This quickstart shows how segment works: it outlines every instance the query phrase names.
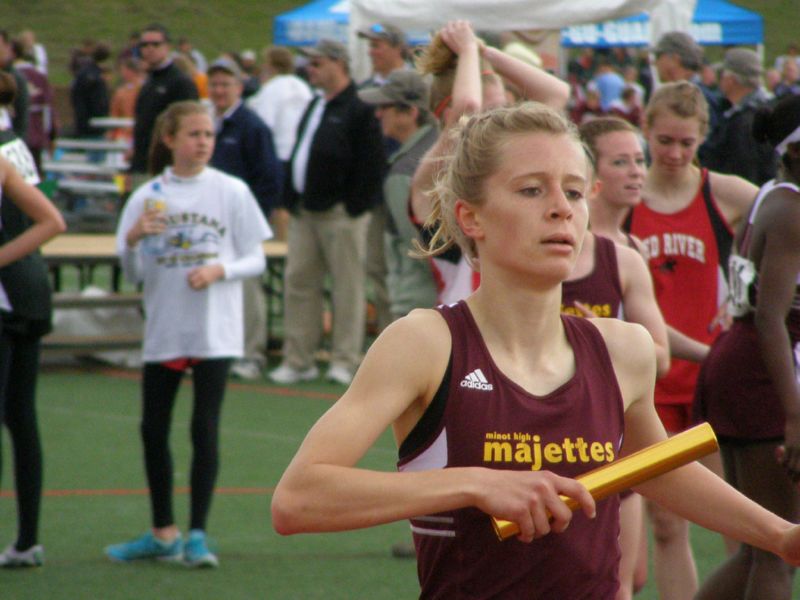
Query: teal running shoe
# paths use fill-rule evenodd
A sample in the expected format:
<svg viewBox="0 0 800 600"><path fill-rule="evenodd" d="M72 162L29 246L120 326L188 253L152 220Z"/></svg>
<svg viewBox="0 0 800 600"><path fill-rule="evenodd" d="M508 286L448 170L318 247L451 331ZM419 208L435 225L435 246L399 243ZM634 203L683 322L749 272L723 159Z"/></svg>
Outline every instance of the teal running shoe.
<svg viewBox="0 0 800 600"><path fill-rule="evenodd" d="M208 547L208 541L205 531L198 529L194 529L189 532L188 540L184 546L184 552L183 556L184 562L187 566L195 568L215 568L219 566L219 562L217 556L210 551Z"/></svg>
<svg viewBox="0 0 800 600"><path fill-rule="evenodd" d="M152 559L167 561L178 561L182 559L184 545L180 533L172 542L166 542L159 539L149 532L131 541L113 545L106 547L105 553L111 560L119 562L130 562L135 560Z"/></svg>

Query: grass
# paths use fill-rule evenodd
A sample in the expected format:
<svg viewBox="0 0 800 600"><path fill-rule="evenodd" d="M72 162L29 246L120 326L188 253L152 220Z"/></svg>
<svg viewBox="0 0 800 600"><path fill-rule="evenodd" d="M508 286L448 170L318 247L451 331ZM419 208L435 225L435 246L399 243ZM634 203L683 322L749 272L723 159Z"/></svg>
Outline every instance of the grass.
<svg viewBox="0 0 800 600"><path fill-rule="evenodd" d="M64 85L70 82L67 66L70 51L86 37L109 42L116 50L124 45L132 31L154 21L162 22L170 28L175 38L186 36L211 59L224 51L239 51L245 48L259 49L271 43L273 17L307 2L300 0L270 0L259 2L248 0L209 0L205 2L190 0L176 0L166 3L155 0L72 0L65 2L58 0L0 0L3 16L2 27L13 33L28 28L33 29L49 51L54 83ZM797 41L795 26L796 17L800 12L800 0L734 0L736 4L761 13L765 21L765 43L767 64L771 65L777 55L782 54L790 41Z"/></svg>
<svg viewBox="0 0 800 600"><path fill-rule="evenodd" d="M84 38L91 38L108 43L117 51L127 43L130 33L153 22L161 22L170 29L174 41L185 36L211 60L224 51L240 51L246 48L260 49L272 43L272 23L275 16L303 4L297 0L209 0L202 2L191 0L173 0L169 2L154 0L72 0L65 2L54 0L0 0L3 18L2 27L13 33L25 29L32 29L47 48L52 66L52 82L61 85L69 84L70 78L67 67L71 50L79 45Z"/></svg>
<svg viewBox="0 0 800 600"><path fill-rule="evenodd" d="M39 406L46 456L46 490L42 519L42 538L48 554L45 569L16 572L0 571L0 587L4 598L124 599L145 597L155 589L159 597L188 598L411 598L417 595L413 561L396 561L389 556L389 545L409 535L407 525L399 523L360 532L282 538L272 531L269 519L269 492L313 421L330 405L333 389L324 385L302 386L301 391L323 398L290 396L264 386L231 385L225 404L222 434L222 468L209 526L223 565L214 572L197 572L163 564L113 565L102 554L103 546L143 532L148 526L148 502L142 491L144 485L137 429L139 406L136 374L110 375L87 370L61 370L48 371L42 376ZM189 387L180 396L174 422L173 441L177 487L188 485L188 429ZM392 469L394 453L391 440L384 436L363 461L366 467ZM12 538L15 520L13 499L0 498L0 532L4 543ZM174 499L178 523L186 524L188 496L181 492ZM7 483L11 469L6 458L4 469ZM225 488L252 488L248 489L224 493ZM129 490L121 496L112 490ZM9 456L7 443L3 455Z"/></svg>
<svg viewBox="0 0 800 600"><path fill-rule="evenodd" d="M46 367L40 381L39 410L46 456L45 490L41 537L48 555L44 569L8 572L0 570L1 597L17 599L138 599L147 596L235 600L265 597L278 600L335 599L403 600L418 597L415 562L390 558L390 545L409 536L407 524L397 523L355 532L281 537L271 529L269 511L270 492L311 424L324 412L341 389L318 381L287 389L261 383L231 383L223 410L221 471L209 525L222 565L219 570L199 572L163 564L119 565L108 562L102 554L102 547L145 531L149 520L138 434L139 390L138 373L84 365L77 367ZM187 384L179 397L172 434L177 488L188 486L188 431L190 388ZM722 543L717 535L694 527L693 543L701 575L706 573L722 559ZM361 463L364 467L393 471L396 452L390 435L383 435ZM0 545L14 537L15 505L8 492L0 497ZM177 523L186 526L188 497L182 490L175 497ZM9 446L4 436L4 491L10 488ZM655 600L651 571L649 586L636 598Z"/></svg>

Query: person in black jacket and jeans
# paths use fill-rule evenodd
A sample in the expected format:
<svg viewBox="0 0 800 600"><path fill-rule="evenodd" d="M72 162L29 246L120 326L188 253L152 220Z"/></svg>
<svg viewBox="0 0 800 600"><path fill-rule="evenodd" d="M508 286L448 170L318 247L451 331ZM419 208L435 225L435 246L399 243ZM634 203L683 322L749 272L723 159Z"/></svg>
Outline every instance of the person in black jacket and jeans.
<svg viewBox="0 0 800 600"><path fill-rule="evenodd" d="M326 275L330 274L333 317L331 361L326 378L347 386L360 360L365 333L365 277L364 268L369 210L379 197L385 160L380 127L373 108L360 100L350 75L347 50L341 43L322 39L315 47L303 51L309 58L308 70L310 83L321 91L310 103L301 119L284 186L284 201L291 214L288 229L288 251L285 278L283 363L269 375L274 382L288 384L316 378L319 373L312 359L322 337L323 288Z"/></svg>

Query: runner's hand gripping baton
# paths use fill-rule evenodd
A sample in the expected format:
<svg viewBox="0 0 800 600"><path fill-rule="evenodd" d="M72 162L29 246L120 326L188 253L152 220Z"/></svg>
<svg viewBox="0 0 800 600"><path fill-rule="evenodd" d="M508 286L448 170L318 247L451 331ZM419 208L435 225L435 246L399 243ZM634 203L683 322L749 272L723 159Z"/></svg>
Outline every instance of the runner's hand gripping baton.
<svg viewBox="0 0 800 600"><path fill-rule="evenodd" d="M621 459L592 470L575 479L585 486L595 500L600 500L631 487L645 482L674 469L712 453L718 449L718 444L712 428L708 423L703 423L674 436L645 448ZM501 541L519 534L519 529L516 523L492 517L492 524ZM578 502L571 498L561 495L560 497L573 512L579 508Z"/></svg>

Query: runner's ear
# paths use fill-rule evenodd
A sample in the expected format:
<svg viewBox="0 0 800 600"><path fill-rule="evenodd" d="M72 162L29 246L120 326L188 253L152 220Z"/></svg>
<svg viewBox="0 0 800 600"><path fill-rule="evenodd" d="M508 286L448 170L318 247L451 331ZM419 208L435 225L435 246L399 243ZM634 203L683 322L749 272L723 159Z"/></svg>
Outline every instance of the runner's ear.
<svg viewBox="0 0 800 600"><path fill-rule="evenodd" d="M480 214L476 211L473 205L463 200L459 199L455 203L454 207L456 220L463 233L468 237L475 240L483 238L484 234L482 227Z"/></svg>

